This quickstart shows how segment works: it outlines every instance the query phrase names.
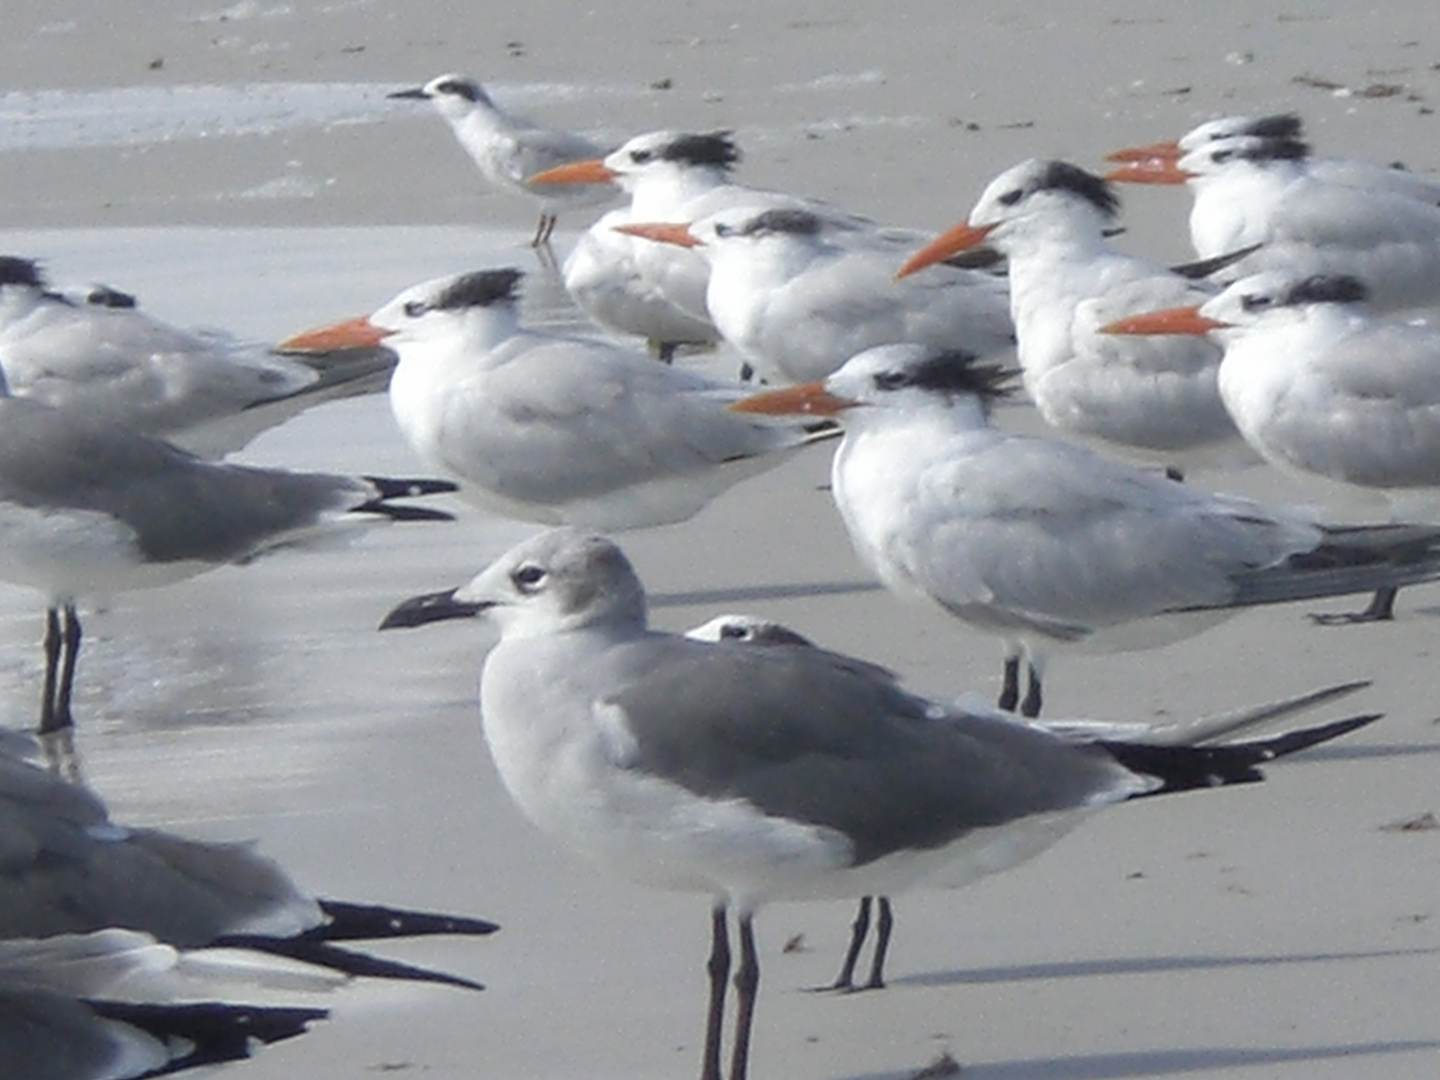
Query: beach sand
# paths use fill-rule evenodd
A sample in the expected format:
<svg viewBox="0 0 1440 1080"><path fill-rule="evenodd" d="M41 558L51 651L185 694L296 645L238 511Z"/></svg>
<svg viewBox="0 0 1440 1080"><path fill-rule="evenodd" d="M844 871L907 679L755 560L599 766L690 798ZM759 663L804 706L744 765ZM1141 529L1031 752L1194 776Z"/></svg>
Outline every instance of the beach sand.
<svg viewBox="0 0 1440 1080"><path fill-rule="evenodd" d="M415 280L477 266L522 265L534 318L568 326L576 319L525 245L535 220L529 202L487 192L437 116L383 95L450 69L471 73L536 118L613 141L650 128L733 129L746 152L743 180L823 197L884 222L937 229L962 218L988 179L1026 156L1064 157L1093 169L1106 149L1176 135L1212 115L1299 110L1319 150L1440 169L1440 18L1426 4L1071 4L1061 14L1003 3L667 3L494 5L113 1L104 5L9 4L0 45L0 250L41 257L57 281L108 280L179 323L221 326L263 341L374 307ZM752 1076L899 1079L949 1052L975 1080L1119 1080L1132 1077L1433 1078L1440 1058L1440 832L1381 828L1437 809L1436 592L1405 591L1394 624L1317 629L1293 606L1245 614L1195 639L1146 653L1056 659L1047 684L1047 712L1135 720L1217 712L1359 677L1375 683L1345 706L1388 716L1354 738L1271 769L1268 783L1107 811L1034 863L966 890L901 896L889 991L840 997L805 992L832 979L851 918L850 904L776 905L761 912L762 984ZM432 941L383 951L486 981L485 993L359 985L337 994L331 1021L230 1071L248 1077L689 1077L697 1070L709 904L699 896L648 892L571 857L524 822L500 788L482 742L473 691L490 632L479 624L379 635L375 623L399 599L464 581L528 529L458 507L459 523L375 529L344 551L286 554L154 592L121 596L90 618L77 698L80 762L117 820L257 843L317 893L483 914L505 927L488 941ZM622 538L652 593L655 624L680 630L728 609L777 617L829 646L894 667L913 688L940 695L998 690L997 644L875 588L854 558L826 491L829 449L820 446L726 494L691 522ZM241 459L306 468L415 472L381 397L326 405L261 437ZM0 590L0 707L9 726L32 723L39 685L40 598ZM1165 259L1186 257L1183 194L1126 191L1126 248ZM1324 496L1257 469L1191 481L1290 502ZM586 220L561 217L560 255ZM1351 518L1378 511L1351 501L1330 508Z"/></svg>

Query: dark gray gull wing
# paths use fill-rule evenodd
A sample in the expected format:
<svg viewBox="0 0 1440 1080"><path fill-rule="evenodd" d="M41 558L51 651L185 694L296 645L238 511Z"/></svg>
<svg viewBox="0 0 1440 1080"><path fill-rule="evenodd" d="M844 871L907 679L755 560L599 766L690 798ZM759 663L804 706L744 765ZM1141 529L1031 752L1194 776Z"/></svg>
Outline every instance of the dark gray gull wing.
<svg viewBox="0 0 1440 1080"><path fill-rule="evenodd" d="M1030 815L1071 810L1123 799L1147 786L1103 751L1078 746L1006 721L944 711L837 655L803 647L712 646L661 635L649 635L624 648L644 651L625 660L643 673L596 705L621 710L625 729L619 740L623 764L677 784L704 798L743 798L766 814L837 830L851 840L856 866L897 851L938 848L977 828L998 826Z"/></svg>

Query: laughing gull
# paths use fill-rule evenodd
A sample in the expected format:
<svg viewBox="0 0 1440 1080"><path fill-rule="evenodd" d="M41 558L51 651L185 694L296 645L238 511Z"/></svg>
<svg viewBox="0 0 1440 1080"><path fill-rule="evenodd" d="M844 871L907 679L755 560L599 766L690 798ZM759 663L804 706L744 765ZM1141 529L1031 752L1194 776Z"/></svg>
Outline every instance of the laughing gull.
<svg viewBox="0 0 1440 1080"><path fill-rule="evenodd" d="M1019 721L1079 743L1107 740L1148 745L1214 746L1264 727L1273 728L1278 721L1334 701L1371 685L1368 680L1356 680L1262 705L1221 714L1156 723L1105 720L1020 718L1011 713L995 713L1000 718ZM885 988L884 968L894 924L893 905L889 897L862 896L838 976L826 989L845 992ZM718 616L685 632L686 637L702 641L819 649L813 641L784 624L758 616L732 613ZM876 942L868 978L862 985L854 981L855 970L872 922L872 907L876 907ZM878 680L898 682L898 677L888 669L829 652L831 661L864 669ZM966 695L951 704L969 712L991 713L974 695Z"/></svg>
<svg viewBox="0 0 1440 1080"><path fill-rule="evenodd" d="M709 643L647 629L645 590L623 552L606 537L561 527L522 542L461 588L414 598L389 614L387 628L490 613L499 624L501 638L484 662L479 696L485 736L507 791L531 821L582 855L649 886L706 893L713 898L710 993L701 1080L719 1080L724 1003L730 965L729 910L737 915L740 950L731 1080L745 1080L759 974L752 918L764 902L888 894L916 884L959 886L1016 864L1051 846L1090 811L1136 797L1262 779L1258 764L1355 729L1375 718L1361 717L1260 742L1215 748L1161 747L1099 741L1081 745L1022 724L951 707L910 694L870 665L807 646Z"/></svg>
<svg viewBox="0 0 1440 1080"><path fill-rule="evenodd" d="M1206 492L1062 441L1013 434L990 424L990 406L1007 392L1012 372L971 356L914 346L887 346L861 353L825 381L761 394L732 408L748 411L840 417L846 431L832 464L832 494L860 560L896 595L932 606L1004 641L1005 661L1000 707L1039 715L1044 662L1049 651L1063 647L1118 651L1155 647L1183 639L1251 606L1359 593L1440 578L1440 527L1427 525L1327 527L1300 513ZM1029 663L1029 687L1022 704L1019 691L1021 658Z"/></svg>
<svg viewBox="0 0 1440 1080"><path fill-rule="evenodd" d="M137 307L134 297L105 286L59 291L50 285L34 259L0 255L0 368L10 395L120 423L212 457L238 448L262 431L311 406L336 397L379 390L393 365L393 354L382 348L287 358L211 331L185 331L153 318Z"/></svg>
<svg viewBox="0 0 1440 1080"><path fill-rule="evenodd" d="M164 442L122 426L18 398L0 398L0 580L41 590L48 599L45 682L40 729L61 729L73 723L70 704L82 630L76 608L78 601L179 581L225 564L245 562L259 554L368 517L398 520L450 520L450 514L393 502L395 498L454 491L449 481L371 478L295 472L203 461Z"/></svg>
<svg viewBox="0 0 1440 1080"><path fill-rule="evenodd" d="M530 177L547 169L569 162L604 156L605 150L582 136L539 126L499 108L478 81L458 73L443 74L418 87L389 93L391 99L428 100L450 126L454 136L492 186L518 192L540 201L541 213L532 245L538 248L549 243L560 210L600 203L614 198L618 191L608 183L563 187L531 184Z"/></svg>
<svg viewBox="0 0 1440 1080"><path fill-rule="evenodd" d="M666 524L690 518L733 483L779 464L789 451L837 433L832 422L741 417L724 407L749 393L744 385L658 364L643 353L602 340L550 334L524 327L520 322L519 269L498 269L455 275L410 287L373 314L291 337L281 347L332 349L386 343L401 355L390 385L390 405L401 431L427 466L462 480L461 494L482 507L519 520L618 529Z"/></svg>
<svg viewBox="0 0 1440 1080"><path fill-rule="evenodd" d="M0 753L0 837L5 838L0 866L0 939L37 939L117 928L145 933L175 948L234 947L302 961L346 976L365 975L431 982L480 989L473 981L345 949L335 943L446 934L485 935L499 929L494 923L472 918L318 898L300 887L276 862L256 852L251 844L195 841L161 829L125 827L111 820L103 802L89 788L62 780L27 761Z"/></svg>

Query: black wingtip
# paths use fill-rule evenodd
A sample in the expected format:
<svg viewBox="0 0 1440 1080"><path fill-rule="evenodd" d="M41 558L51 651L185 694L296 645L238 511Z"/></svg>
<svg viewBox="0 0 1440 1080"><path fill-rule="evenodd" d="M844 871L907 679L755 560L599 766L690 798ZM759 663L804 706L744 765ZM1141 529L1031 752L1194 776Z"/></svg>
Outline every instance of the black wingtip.
<svg viewBox="0 0 1440 1080"><path fill-rule="evenodd" d="M460 486L452 481L430 478L397 478L373 476L362 477L375 487L380 499L408 498L457 492Z"/></svg>
<svg viewBox="0 0 1440 1080"><path fill-rule="evenodd" d="M415 965L389 960L324 942L300 938L268 938L243 935L221 939L217 944L243 947L316 965L351 976L433 983L477 991L485 989L483 984L464 977Z"/></svg>
<svg viewBox="0 0 1440 1080"><path fill-rule="evenodd" d="M418 627L429 623L451 619L479 616L488 605L458 601L455 597L457 588L413 597L399 604L388 613L379 625L380 630Z"/></svg>
<svg viewBox="0 0 1440 1080"><path fill-rule="evenodd" d="M491 921L472 917L323 899L318 902L328 921L302 934L305 939L321 941L376 940L401 937L444 935L488 935L500 929L499 925Z"/></svg>
<svg viewBox="0 0 1440 1080"><path fill-rule="evenodd" d="M317 1008L240 1005L211 1002L176 1005L87 1000L85 1004L97 1015L144 1031L165 1043L182 1040L192 1048L159 1071L169 1073L200 1066L250 1058L255 1041L268 1045L305 1034L310 1023L328 1018L329 1010Z"/></svg>

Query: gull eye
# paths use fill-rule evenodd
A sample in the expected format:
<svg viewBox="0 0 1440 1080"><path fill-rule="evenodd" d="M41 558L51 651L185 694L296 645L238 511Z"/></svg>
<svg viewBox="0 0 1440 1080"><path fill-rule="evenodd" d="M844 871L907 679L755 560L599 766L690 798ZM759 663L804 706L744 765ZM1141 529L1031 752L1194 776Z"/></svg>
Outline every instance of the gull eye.
<svg viewBox="0 0 1440 1080"><path fill-rule="evenodd" d="M653 152L649 150L636 150L631 152L630 157L633 163L640 164L646 163L653 159Z"/></svg>
<svg viewBox="0 0 1440 1080"><path fill-rule="evenodd" d="M1023 191L1019 188L1006 193L998 198L998 202L1002 205L1007 206L1013 206L1017 204L1023 196Z"/></svg>
<svg viewBox="0 0 1440 1080"><path fill-rule="evenodd" d="M534 593L546 576L546 571L540 566L533 564L524 564L511 573L512 582L521 593Z"/></svg>
<svg viewBox="0 0 1440 1080"><path fill-rule="evenodd" d="M721 627L720 634L721 639L742 640L747 636L747 629L741 625L733 624L726 624Z"/></svg>
<svg viewBox="0 0 1440 1080"><path fill-rule="evenodd" d="M1215 164L1222 164L1230 160L1235 156L1235 152L1230 150L1222 150L1212 153L1211 158Z"/></svg>
<svg viewBox="0 0 1440 1080"><path fill-rule="evenodd" d="M429 304L423 301L413 300L406 303L403 308L404 313L407 317L414 318L418 318L427 313L430 309Z"/></svg>
<svg viewBox="0 0 1440 1080"><path fill-rule="evenodd" d="M1273 304L1273 298L1262 294L1243 295L1240 300L1242 309L1246 312L1263 310Z"/></svg>
<svg viewBox="0 0 1440 1080"><path fill-rule="evenodd" d="M738 230L732 226L721 223L717 223L714 227L715 236L723 238L738 234Z"/></svg>

